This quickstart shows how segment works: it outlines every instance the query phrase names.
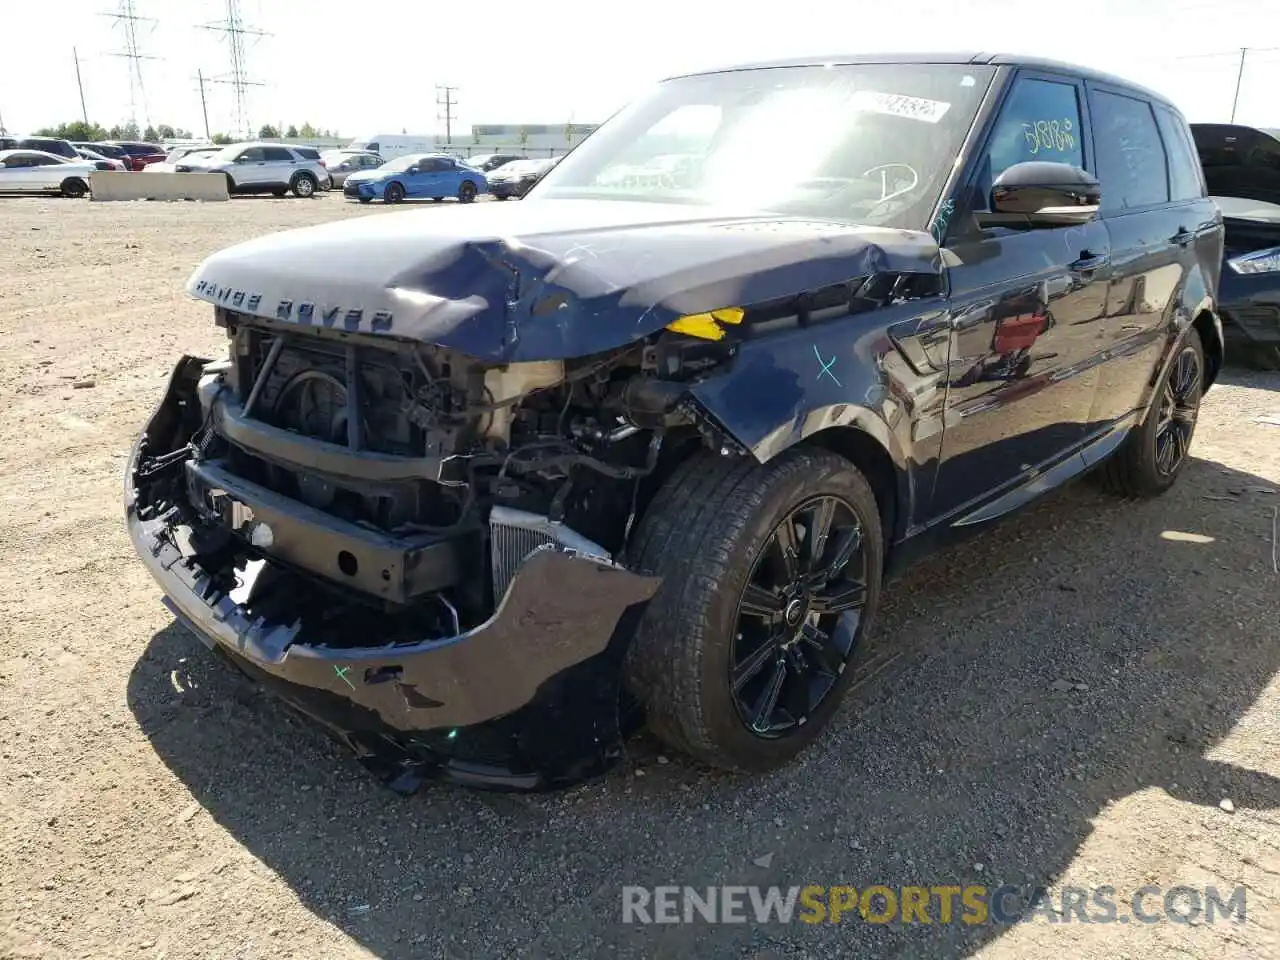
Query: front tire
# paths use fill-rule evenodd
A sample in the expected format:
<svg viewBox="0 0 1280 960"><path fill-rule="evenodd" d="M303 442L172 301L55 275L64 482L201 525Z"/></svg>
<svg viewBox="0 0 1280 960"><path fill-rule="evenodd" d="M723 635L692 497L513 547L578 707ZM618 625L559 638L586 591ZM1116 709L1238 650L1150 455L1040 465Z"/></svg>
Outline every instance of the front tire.
<svg viewBox="0 0 1280 960"><path fill-rule="evenodd" d="M464 180L461 184L458 191L457 198L461 203L470 203L474 201L478 191L475 183L470 180Z"/></svg>
<svg viewBox="0 0 1280 960"><path fill-rule="evenodd" d="M786 764L804 750L828 724L854 674L849 666L872 622L879 596L884 553L877 500L863 475L845 459L817 449L796 449L763 466L750 459L695 454L660 487L638 530L632 554L635 568L664 578L627 654L625 683L645 708L651 730L666 743L714 767L762 772Z"/></svg>
<svg viewBox="0 0 1280 960"><path fill-rule="evenodd" d="M385 187L383 198L385 203L392 204L401 202L405 196L405 191L402 185L397 182L392 182Z"/></svg>
<svg viewBox="0 0 1280 960"><path fill-rule="evenodd" d="M1152 403L1142 424L1134 429L1122 445L1102 466L1100 473L1103 484L1110 492L1123 497L1150 498L1160 495L1172 486L1185 467L1194 433L1204 382L1205 360L1203 346L1198 333L1192 328L1177 347L1173 360L1157 385Z"/></svg>
<svg viewBox="0 0 1280 960"><path fill-rule="evenodd" d="M88 191L88 186L81 178L72 177L63 181L60 187L60 191L63 196L68 198L77 199L84 197Z"/></svg>

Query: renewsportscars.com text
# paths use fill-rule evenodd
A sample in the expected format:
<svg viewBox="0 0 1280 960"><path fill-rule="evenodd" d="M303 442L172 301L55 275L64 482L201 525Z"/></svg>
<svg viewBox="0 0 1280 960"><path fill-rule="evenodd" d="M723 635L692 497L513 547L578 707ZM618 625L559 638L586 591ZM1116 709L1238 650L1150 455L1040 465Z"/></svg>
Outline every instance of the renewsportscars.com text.
<svg viewBox="0 0 1280 960"><path fill-rule="evenodd" d="M1224 893L1215 887L1147 886L1122 892L1111 886L1046 888L1009 885L995 887L947 884L930 886L779 886L657 887L626 886L622 888L622 922L644 924L717 923L826 923L859 922L878 924L1009 924L1021 922L1127 924L1244 922L1246 918L1245 887L1232 888Z"/></svg>

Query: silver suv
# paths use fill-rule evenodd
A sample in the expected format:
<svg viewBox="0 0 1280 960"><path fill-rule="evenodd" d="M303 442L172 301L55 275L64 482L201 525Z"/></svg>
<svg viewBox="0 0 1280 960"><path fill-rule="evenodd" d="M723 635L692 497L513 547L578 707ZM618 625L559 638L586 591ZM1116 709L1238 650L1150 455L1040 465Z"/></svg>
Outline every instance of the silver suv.
<svg viewBox="0 0 1280 960"><path fill-rule="evenodd" d="M298 197L311 197L329 178L320 160L305 157L295 148L281 144L250 142L230 145L211 155L185 159L176 165L175 172L220 172L226 175L228 190L231 194L265 193L282 196L291 191Z"/></svg>

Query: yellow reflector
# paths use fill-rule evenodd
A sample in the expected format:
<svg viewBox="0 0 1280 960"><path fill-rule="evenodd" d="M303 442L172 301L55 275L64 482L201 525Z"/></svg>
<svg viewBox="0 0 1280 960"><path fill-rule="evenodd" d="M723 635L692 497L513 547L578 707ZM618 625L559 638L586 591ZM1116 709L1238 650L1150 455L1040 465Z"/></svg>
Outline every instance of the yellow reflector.
<svg viewBox="0 0 1280 960"><path fill-rule="evenodd" d="M717 324L741 324L746 312L740 307L730 307L703 313L683 316L669 324L666 329L696 337L711 340L719 340L725 336L725 331Z"/></svg>

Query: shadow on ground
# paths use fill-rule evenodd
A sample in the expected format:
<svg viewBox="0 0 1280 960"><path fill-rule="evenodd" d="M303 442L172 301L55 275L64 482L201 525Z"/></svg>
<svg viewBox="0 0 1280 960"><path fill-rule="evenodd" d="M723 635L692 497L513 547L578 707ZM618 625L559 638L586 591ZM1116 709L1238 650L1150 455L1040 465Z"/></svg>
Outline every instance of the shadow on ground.
<svg viewBox="0 0 1280 960"><path fill-rule="evenodd" d="M637 926L620 924L622 884L790 884L1047 883L1071 862L1104 806L1148 786L1209 807L1230 796L1239 810L1280 807L1280 780L1205 758L1260 694L1280 665L1273 620L1252 613L1274 609L1269 498L1260 479L1196 459L1173 492L1154 502L1120 503L1085 482L1061 491L985 536L928 560L891 586L864 673L828 734L802 762L765 778L714 775L681 762L657 763L658 747L642 738L625 767L597 783L558 795L515 798L430 785L409 800L385 792L336 746L212 657L176 623L155 635L128 684L129 706L161 757L223 828L292 887L303 904L382 957L607 956L965 955L1008 929L986 926ZM1168 530L1199 536L1170 540Z"/></svg>

